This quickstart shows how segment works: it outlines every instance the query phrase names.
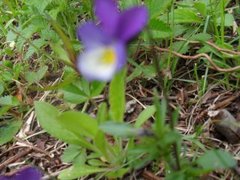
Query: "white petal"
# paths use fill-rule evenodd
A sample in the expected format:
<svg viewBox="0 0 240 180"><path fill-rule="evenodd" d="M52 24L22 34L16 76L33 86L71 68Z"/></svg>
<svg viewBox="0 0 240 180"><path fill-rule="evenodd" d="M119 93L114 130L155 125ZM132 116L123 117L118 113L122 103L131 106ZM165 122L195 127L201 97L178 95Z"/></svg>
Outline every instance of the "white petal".
<svg viewBox="0 0 240 180"><path fill-rule="evenodd" d="M87 79L90 80L96 80L107 81L111 80L114 74L117 70L117 65L116 60L115 58L114 63L104 63L104 61L102 58L107 49L112 48L110 47L97 47L99 48L89 50L84 52L78 58L77 67L82 75ZM113 48L114 52L115 54L115 50Z"/></svg>

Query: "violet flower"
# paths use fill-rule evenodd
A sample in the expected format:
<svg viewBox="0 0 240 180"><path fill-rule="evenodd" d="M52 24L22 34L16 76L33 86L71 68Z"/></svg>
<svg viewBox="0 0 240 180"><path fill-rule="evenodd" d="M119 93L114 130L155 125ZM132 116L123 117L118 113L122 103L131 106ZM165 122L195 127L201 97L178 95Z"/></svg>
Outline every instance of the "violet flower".
<svg viewBox="0 0 240 180"><path fill-rule="evenodd" d="M28 168L24 168L20 170L14 174L10 176L0 176L0 180L41 180L42 175L40 171L39 172L36 168L30 167L26 167Z"/></svg>
<svg viewBox="0 0 240 180"><path fill-rule="evenodd" d="M79 27L77 31L78 39L81 40L85 48L84 52L80 54L76 62L76 67L84 77L88 80L93 80L108 81L112 79L113 75L125 65L127 57L126 46L129 41L141 31L146 24L148 20L148 12L145 6L135 6L129 9L119 12L118 9L117 4L115 0L95 0L95 13L100 23L98 26L93 22L88 22Z"/></svg>

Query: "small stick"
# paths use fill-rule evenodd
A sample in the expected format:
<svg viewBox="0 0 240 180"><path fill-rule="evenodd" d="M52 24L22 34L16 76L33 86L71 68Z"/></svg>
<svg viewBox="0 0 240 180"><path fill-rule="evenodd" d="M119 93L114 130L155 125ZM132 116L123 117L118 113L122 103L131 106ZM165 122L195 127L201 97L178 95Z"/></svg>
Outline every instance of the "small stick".
<svg viewBox="0 0 240 180"><path fill-rule="evenodd" d="M42 153L51 158L52 158L52 155L46 151L42 149L32 145L32 144L29 143L24 141L17 137L15 137L16 140L23 144L24 144L24 146L28 147L35 151Z"/></svg>
<svg viewBox="0 0 240 180"><path fill-rule="evenodd" d="M154 48L159 51L164 52L168 52L172 54L181 58L186 59L193 60L201 58L206 58L213 67L216 70L220 72L231 72L238 71L240 70L240 66L238 66L230 68L222 68L215 64L213 60L212 61L211 57L204 53L202 53L192 56L184 55L174 51L168 50L170 49L162 48L155 46Z"/></svg>
<svg viewBox="0 0 240 180"><path fill-rule="evenodd" d="M22 157L25 156L33 150L32 148L28 148L27 150L23 151L8 159L1 164L0 165L0 171L5 167L11 163L16 161Z"/></svg>
<svg viewBox="0 0 240 180"><path fill-rule="evenodd" d="M235 55L240 55L240 52L238 51L233 51L231 50L218 47L217 45L209 41L206 41L207 44L213 47L219 51ZM201 42L199 41L191 41L190 39L190 41L186 39L182 38L175 38L176 40L183 41L188 41L189 43L196 44Z"/></svg>
<svg viewBox="0 0 240 180"><path fill-rule="evenodd" d="M163 180L163 178L158 177L152 173L146 170L144 170L142 174L143 177L147 180Z"/></svg>

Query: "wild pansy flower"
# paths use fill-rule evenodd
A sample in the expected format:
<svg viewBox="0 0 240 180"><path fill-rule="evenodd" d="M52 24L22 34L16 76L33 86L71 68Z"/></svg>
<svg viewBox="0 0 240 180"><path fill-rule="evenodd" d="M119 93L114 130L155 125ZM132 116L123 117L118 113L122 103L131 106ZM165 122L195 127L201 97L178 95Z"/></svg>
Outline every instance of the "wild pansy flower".
<svg viewBox="0 0 240 180"><path fill-rule="evenodd" d="M30 167L26 167L28 168L24 168L18 171L14 174L10 176L0 176L0 180L41 180L42 175L40 171L39 172L36 168Z"/></svg>
<svg viewBox="0 0 240 180"><path fill-rule="evenodd" d="M88 80L93 80L108 81L112 79L113 75L125 65L127 57L126 46L129 41L141 31L146 24L148 20L148 12L145 6L135 6L129 9L125 10L121 12L118 11L117 2L114 0L95 0L95 14L100 22L97 26L94 22L87 22L79 27L77 31L78 39L81 40L85 48L84 52L80 54L76 62L77 68L84 77Z"/></svg>

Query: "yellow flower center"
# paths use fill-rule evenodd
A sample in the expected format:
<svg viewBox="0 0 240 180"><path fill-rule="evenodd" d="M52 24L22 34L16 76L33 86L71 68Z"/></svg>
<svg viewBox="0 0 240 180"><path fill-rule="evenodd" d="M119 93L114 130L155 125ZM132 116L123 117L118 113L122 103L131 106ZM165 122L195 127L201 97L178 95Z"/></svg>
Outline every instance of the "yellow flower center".
<svg viewBox="0 0 240 180"><path fill-rule="evenodd" d="M106 48L103 53L101 58L101 62L105 64L111 64L115 63L116 59L116 54L113 48Z"/></svg>

